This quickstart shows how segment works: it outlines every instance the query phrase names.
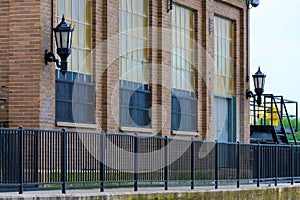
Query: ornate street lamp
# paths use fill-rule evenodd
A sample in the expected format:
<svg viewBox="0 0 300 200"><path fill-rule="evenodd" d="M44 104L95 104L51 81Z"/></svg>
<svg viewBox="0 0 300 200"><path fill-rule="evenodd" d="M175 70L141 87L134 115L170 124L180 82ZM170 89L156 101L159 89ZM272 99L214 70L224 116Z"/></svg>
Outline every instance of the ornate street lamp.
<svg viewBox="0 0 300 200"><path fill-rule="evenodd" d="M72 40L72 34L75 28L71 28L65 21L64 15L61 22L54 28L53 29L55 36L56 41L57 53L59 56L61 61L59 65L59 60L57 59L56 58L53 52L48 52L47 48L45 51L45 63L47 66L48 62L56 62L57 67L60 68L61 72L64 76L67 71L67 59L70 54L71 54Z"/></svg>
<svg viewBox="0 0 300 200"><path fill-rule="evenodd" d="M264 74L260 71L260 66L258 70L254 75L252 75L254 83L255 88L255 92L257 96L257 102L259 106L261 103L261 96L264 91L264 87L266 75Z"/></svg>
<svg viewBox="0 0 300 200"><path fill-rule="evenodd" d="M259 67L257 72L253 75L252 75L254 83L255 91L255 92L257 96L257 103L259 107L261 103L261 95L262 95L264 91L264 87L266 75L261 72ZM248 90L247 89L246 94L247 99L251 97L254 97L253 92Z"/></svg>

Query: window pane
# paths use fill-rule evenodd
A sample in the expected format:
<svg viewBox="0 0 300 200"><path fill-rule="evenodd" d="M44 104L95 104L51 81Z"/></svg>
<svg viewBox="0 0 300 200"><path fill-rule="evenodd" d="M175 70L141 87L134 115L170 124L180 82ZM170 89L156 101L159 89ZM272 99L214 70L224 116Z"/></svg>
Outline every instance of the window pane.
<svg viewBox="0 0 300 200"><path fill-rule="evenodd" d="M72 54L71 55L72 61L72 65L71 70L74 71L79 71L77 70L79 61L78 60L78 50L76 49L72 49Z"/></svg>
<svg viewBox="0 0 300 200"><path fill-rule="evenodd" d="M86 11L85 6L85 0L79 0L79 21L84 22L85 22L85 9Z"/></svg>
<svg viewBox="0 0 300 200"><path fill-rule="evenodd" d="M86 37L85 30L85 26L83 24L79 24L78 32L79 38L79 47L84 48L85 46L85 41Z"/></svg>
<svg viewBox="0 0 300 200"><path fill-rule="evenodd" d="M62 17L63 14L64 16L65 12L65 0L57 0L57 5L56 6L57 12L57 16Z"/></svg>
<svg viewBox="0 0 300 200"><path fill-rule="evenodd" d="M78 21L79 19L78 20L79 12L79 0L73 0L72 5L72 20L74 20Z"/></svg>
<svg viewBox="0 0 300 200"><path fill-rule="evenodd" d="M86 32L85 30L86 36L86 41L85 48L90 49L91 47L91 27L90 26L86 26Z"/></svg>
<svg viewBox="0 0 300 200"><path fill-rule="evenodd" d="M65 16L67 19L71 19L72 18L71 11L72 5L72 1L70 0L65 0L65 13L64 11Z"/></svg>
<svg viewBox="0 0 300 200"><path fill-rule="evenodd" d="M86 60L85 73L90 74L91 74L91 52L89 51L85 51L86 53Z"/></svg>
<svg viewBox="0 0 300 200"><path fill-rule="evenodd" d="M145 76L148 76L148 67L146 70L144 67L144 62L148 60L148 16L141 16L148 8L148 1L140 0L119 0L123 3L120 7L120 13L122 13L119 20L121 29L119 30L124 32L127 31L127 36L120 34L120 46L121 56L127 59L127 62L120 62L120 70L127 70L123 73L129 74L126 76L127 80L142 83L146 81ZM119 78L124 79L124 75Z"/></svg>
<svg viewBox="0 0 300 200"><path fill-rule="evenodd" d="M85 63L86 65L85 61L86 57L85 51L81 50L79 52L79 69L78 71L82 73L85 73L85 67L86 69Z"/></svg>
<svg viewBox="0 0 300 200"><path fill-rule="evenodd" d="M86 17L86 22L87 24L91 24L91 2L90 1L92 0L86 0L86 4L85 9L86 7L85 19Z"/></svg>
<svg viewBox="0 0 300 200"><path fill-rule="evenodd" d="M143 11L144 16L148 16L148 3L149 5L148 0L143 0ZM142 1L142 0L141 0L141 1Z"/></svg>

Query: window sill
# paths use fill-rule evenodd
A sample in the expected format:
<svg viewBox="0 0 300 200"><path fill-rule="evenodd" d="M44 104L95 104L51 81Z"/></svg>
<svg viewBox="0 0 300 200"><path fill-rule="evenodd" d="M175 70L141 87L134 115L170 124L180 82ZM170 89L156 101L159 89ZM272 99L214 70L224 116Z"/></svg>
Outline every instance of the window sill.
<svg viewBox="0 0 300 200"><path fill-rule="evenodd" d="M58 122L60 121L56 122L56 126L65 127L80 128L95 129L99 128L98 127L97 124L92 124L78 123L62 122Z"/></svg>
<svg viewBox="0 0 300 200"><path fill-rule="evenodd" d="M189 136L197 136L200 134L198 132L194 132L184 131L178 131L172 130L172 135L176 135Z"/></svg>
<svg viewBox="0 0 300 200"><path fill-rule="evenodd" d="M120 127L120 130L124 132L128 132L141 133L146 133L151 134L155 131L151 128L147 128L131 127Z"/></svg>

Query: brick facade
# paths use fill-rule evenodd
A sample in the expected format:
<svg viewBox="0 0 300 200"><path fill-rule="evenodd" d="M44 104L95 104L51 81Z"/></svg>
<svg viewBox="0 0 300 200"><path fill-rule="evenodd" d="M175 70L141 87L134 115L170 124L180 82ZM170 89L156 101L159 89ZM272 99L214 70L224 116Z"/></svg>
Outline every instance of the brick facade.
<svg viewBox="0 0 300 200"><path fill-rule="evenodd" d="M43 0L11 1L1 0L0 5L0 88L0 98L6 98L5 108L0 109L0 121L9 121L9 127L23 126L27 128L44 129L60 129L64 127L55 125L55 63L44 64L44 49L50 49L51 11L51 0ZM214 140L214 94L213 90L214 80L214 45L213 20L215 15L221 16L234 21L234 54L233 89L237 102L237 111L236 134L239 141L249 142L249 103L245 96L245 92L249 85L246 81L246 12L246 1L236 0L178 0L174 2L196 10L196 34L195 39L197 43L196 69L196 95L198 99L198 138L208 140ZM82 126L76 129L83 131L101 131L117 133L121 131L119 127L119 27L119 0L104 0L98 1L94 0L92 8L93 16L93 26L92 37L93 45L92 56L93 76L96 86L95 115L95 126L88 127ZM152 94L152 107L151 111L152 123L152 134L171 136L171 72L170 68L171 62L171 39L170 35L172 11L167 12L167 0L149 0L149 8L150 44L149 48L150 72L150 86ZM144 132L139 129L132 129L132 132ZM75 129L70 124L64 128Z"/></svg>

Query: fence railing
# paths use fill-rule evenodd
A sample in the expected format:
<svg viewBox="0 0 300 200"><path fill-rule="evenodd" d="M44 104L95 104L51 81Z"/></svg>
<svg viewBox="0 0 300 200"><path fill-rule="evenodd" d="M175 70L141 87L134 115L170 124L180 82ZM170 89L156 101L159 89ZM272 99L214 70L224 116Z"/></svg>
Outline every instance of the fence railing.
<svg viewBox="0 0 300 200"><path fill-rule="evenodd" d="M292 184L300 179L300 146L290 146L208 142L197 140L187 140L157 136L145 137L140 135L93 133L82 133L63 130L57 131L29 130L21 128L17 129L0 129L0 191L16 191L20 192L32 190L61 189L64 194L67 189L86 188L98 188L103 192L105 188L130 187L137 191L139 187L163 187L167 189L174 186L189 186L193 189L200 186L211 186L217 188L221 185L227 184L239 187L243 184L255 184L259 187L262 182L270 182L276 185L281 182L288 182Z"/></svg>

